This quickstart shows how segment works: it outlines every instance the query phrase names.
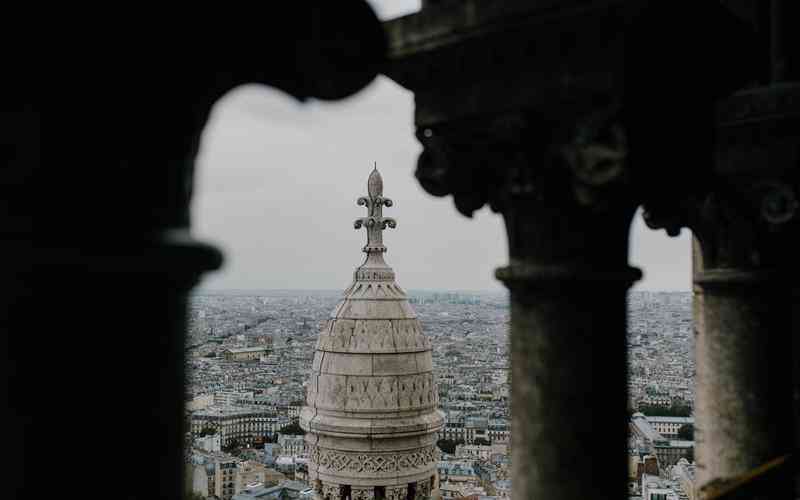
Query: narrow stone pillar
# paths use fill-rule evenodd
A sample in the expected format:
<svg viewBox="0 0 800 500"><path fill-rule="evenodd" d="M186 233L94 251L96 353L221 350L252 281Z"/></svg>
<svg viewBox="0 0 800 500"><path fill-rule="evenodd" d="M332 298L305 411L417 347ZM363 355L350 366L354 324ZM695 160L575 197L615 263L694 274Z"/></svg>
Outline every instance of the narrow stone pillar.
<svg viewBox="0 0 800 500"><path fill-rule="evenodd" d="M479 120L454 121L417 130L424 149L415 174L425 189L434 195L452 194L457 209L467 216L485 204L503 215L508 236L509 266L496 270L496 275L511 291L512 457L513 498L559 500L624 498L627 494L626 291L641 275L640 270L628 266L628 229L637 204L628 163L627 136L614 101L595 99L591 106L579 105L552 110L552 115L520 111L484 116Z"/></svg>
<svg viewBox="0 0 800 500"><path fill-rule="evenodd" d="M800 287L796 287L793 291L791 309L793 313L791 337L792 341L793 391L793 410L794 434L794 456L795 464L800 459L797 455L800 451ZM795 470L795 496L800 499L800 470Z"/></svg>
<svg viewBox="0 0 800 500"><path fill-rule="evenodd" d="M625 265L625 246L617 262L597 260L596 264L574 262L545 262L533 255L526 259L513 259L510 266L497 270L497 277L507 285L511 293L512 407L512 473L515 498L575 499L580 498L621 498L625 496L625 448L627 440L626 395L626 293L632 282L640 277L639 271ZM523 223L533 225L547 225L532 212L528 214ZM587 241L586 251L591 252L592 245L603 246L602 234L595 233L595 242ZM627 222L623 218L616 223L624 227Z"/></svg>
<svg viewBox="0 0 800 500"><path fill-rule="evenodd" d="M714 498L720 487L748 476L758 467L791 453L796 446L798 429L796 368L797 306L800 209L798 194L796 126L800 123L800 85L787 83L740 92L718 105L714 168L715 178L707 193L687 204L685 222L694 232L693 262L696 375L695 431L697 468L696 479L701 498ZM761 476L731 498L773 499L795 499L793 476L789 466L780 466Z"/></svg>
<svg viewBox="0 0 800 500"><path fill-rule="evenodd" d="M736 270L708 270L695 273L695 300L697 379L696 428L698 483L703 484L719 478L731 478L790 452L792 447L792 414L789 400L792 389L792 362L790 345L791 317L790 297L784 288L761 273ZM770 486L771 494L753 498L793 498L790 481L778 480Z"/></svg>
<svg viewBox="0 0 800 500"><path fill-rule="evenodd" d="M510 264L497 270L496 276L511 290L512 409L512 473L514 498L562 500L588 498L609 500L626 497L627 396L626 391L626 296L629 286L641 276L640 270L628 266L628 232L635 205L626 188L626 148L624 130L611 120L575 142L565 137L553 136L557 147L546 146L540 162L534 166L509 167L505 193L492 202L503 215L508 233Z"/></svg>
<svg viewBox="0 0 800 500"><path fill-rule="evenodd" d="M700 244L694 241L694 303L696 374L695 432L697 469L696 481L706 495L711 495L721 485L793 450L796 423L792 407L793 379L793 362L792 353L794 285L788 273L772 268L709 266L704 261ZM794 499L791 475L785 468L772 474L762 487L748 489L747 499Z"/></svg>

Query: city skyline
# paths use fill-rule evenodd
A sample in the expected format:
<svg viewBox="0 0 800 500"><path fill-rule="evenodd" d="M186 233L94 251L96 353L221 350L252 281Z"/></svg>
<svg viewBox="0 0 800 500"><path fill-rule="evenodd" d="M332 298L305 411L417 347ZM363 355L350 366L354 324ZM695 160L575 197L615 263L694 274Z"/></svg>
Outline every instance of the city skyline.
<svg viewBox="0 0 800 500"><path fill-rule="evenodd" d="M298 423L310 396L313 401L328 397L337 385L318 381L323 374L314 359L324 358L328 368L348 365L329 361L330 350L320 357L321 346L331 347L331 332L344 331L329 325L331 312L346 309L337 305L349 300L333 294L309 291L238 295L195 295L190 298L186 369L187 378L186 405L192 440L191 457L186 461L194 492L220 492L222 500L252 500L271 488L312 488L315 484L312 461L322 456L312 443L297 434L303 432ZM436 464L440 492L450 499L481 493L507 500L512 481L508 446L512 440L508 299L489 293L461 294L456 293L418 294L408 291L408 301L429 341L432 370L444 425L436 431L436 446L441 452ZM695 387L694 338L691 323L691 293L632 292L626 341L629 350L627 392L630 432L628 443L630 494L655 488L676 494L693 490L694 476L693 406ZM368 391L345 401L358 405L372 394ZM347 353L348 358L379 354L360 351ZM311 387L327 388L323 393L306 391ZM377 327L371 333L377 339Z"/></svg>

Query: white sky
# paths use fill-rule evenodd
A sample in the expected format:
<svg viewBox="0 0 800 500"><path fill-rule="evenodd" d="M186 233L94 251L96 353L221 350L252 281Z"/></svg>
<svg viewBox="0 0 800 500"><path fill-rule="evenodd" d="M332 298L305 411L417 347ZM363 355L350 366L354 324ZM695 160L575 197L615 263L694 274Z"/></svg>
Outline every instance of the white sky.
<svg viewBox="0 0 800 500"><path fill-rule="evenodd" d="M366 179L375 160L384 178L385 192L396 204L383 212L399 221L396 230L386 230L387 260L397 273L399 284L407 289L502 290L502 285L493 278L493 270L507 262L507 244L501 216L484 208L470 220L458 214L450 197L435 198L426 194L413 177L420 148L413 134L413 94L382 76L357 95L337 103L313 102L302 105L273 88L252 85L236 89L218 102L207 125L196 172L193 223L195 236L216 243L226 254L225 267L205 279L201 287L215 289L268 289L273 288L342 289L351 281L353 268L361 263L365 232L352 229L353 220L364 215L364 208L354 205L357 197L366 194ZM651 290L690 290L690 238L686 230L677 238L667 238L663 232L649 231L638 216L632 227L631 262L643 268L646 277L635 288ZM418 2L372 2L382 20L418 10Z"/></svg>

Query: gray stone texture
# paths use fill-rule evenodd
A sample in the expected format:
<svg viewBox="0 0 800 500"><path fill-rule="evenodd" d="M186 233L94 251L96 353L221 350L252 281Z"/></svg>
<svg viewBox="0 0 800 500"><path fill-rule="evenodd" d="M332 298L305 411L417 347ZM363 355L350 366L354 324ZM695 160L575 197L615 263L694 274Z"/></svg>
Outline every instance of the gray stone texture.
<svg viewBox="0 0 800 500"><path fill-rule="evenodd" d="M425 336L405 293L395 282L395 274L383 259L382 229L396 226L395 220L382 218L382 206L391 206L391 200L383 198L380 174L375 169L368 180L369 197L359 198L359 204L367 206L370 215L355 222L357 228L364 226L368 231L365 262L354 273L354 282L344 291L343 298L320 333L308 386L306 405L300 413L300 425L309 433L305 436L310 449L309 480L319 486L317 493L322 498L339 498L339 487L350 486L352 498L373 498L376 486L385 487L387 498L406 498L410 484L414 484L415 498L432 492L439 455L435 435L443 424L433 372L430 342Z"/></svg>

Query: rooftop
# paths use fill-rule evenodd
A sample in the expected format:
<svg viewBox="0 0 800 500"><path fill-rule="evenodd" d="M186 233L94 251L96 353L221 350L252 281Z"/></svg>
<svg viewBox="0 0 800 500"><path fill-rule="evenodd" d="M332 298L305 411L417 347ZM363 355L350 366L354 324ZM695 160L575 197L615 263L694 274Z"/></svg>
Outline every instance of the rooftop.
<svg viewBox="0 0 800 500"><path fill-rule="evenodd" d="M223 350L223 352L238 353L258 352L270 350L269 346L260 346L258 347L234 348L227 348Z"/></svg>

